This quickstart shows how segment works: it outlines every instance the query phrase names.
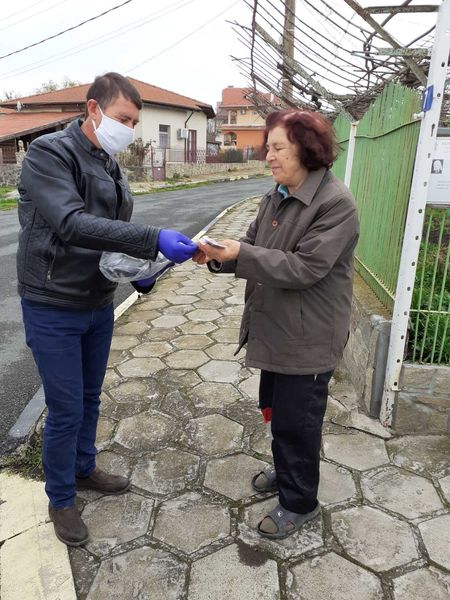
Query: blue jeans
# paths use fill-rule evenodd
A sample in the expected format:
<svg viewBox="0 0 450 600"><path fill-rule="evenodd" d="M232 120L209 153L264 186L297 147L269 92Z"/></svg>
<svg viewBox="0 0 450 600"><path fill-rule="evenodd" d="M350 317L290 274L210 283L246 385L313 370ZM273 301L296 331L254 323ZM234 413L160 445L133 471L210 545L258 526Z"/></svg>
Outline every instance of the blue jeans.
<svg viewBox="0 0 450 600"><path fill-rule="evenodd" d="M57 307L22 299L22 308L27 344L31 349L43 384L48 414L45 422L42 459L46 482L45 489L53 508L61 508L75 504L75 476L87 477L95 468L96 449L95 444L101 389L106 369L112 336L114 317L112 304L96 310L81 310L61 309Z"/></svg>

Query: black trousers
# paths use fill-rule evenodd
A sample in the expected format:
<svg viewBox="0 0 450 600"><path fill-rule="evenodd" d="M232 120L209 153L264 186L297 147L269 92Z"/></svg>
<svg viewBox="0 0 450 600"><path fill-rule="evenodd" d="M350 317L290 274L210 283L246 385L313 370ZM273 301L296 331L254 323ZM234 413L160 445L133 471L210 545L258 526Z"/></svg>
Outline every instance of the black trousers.
<svg viewBox="0 0 450 600"><path fill-rule="evenodd" d="M287 375L262 370L261 374L259 396L260 409L272 408L272 451L277 477L280 504L287 510L298 513L310 512L316 507L319 481L320 450L322 425L327 403L328 385L333 372L316 375Z"/></svg>

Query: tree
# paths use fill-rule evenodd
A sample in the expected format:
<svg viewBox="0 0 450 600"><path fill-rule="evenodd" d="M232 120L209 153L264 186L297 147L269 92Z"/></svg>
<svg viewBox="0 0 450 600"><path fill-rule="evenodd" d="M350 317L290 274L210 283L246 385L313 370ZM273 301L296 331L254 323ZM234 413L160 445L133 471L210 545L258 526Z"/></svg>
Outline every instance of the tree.
<svg viewBox="0 0 450 600"><path fill-rule="evenodd" d="M50 79L34 90L36 94L50 92L60 89L63 89L80 85L81 82L75 80L71 80L69 77L65 76L62 81L58 83L51 79Z"/></svg>
<svg viewBox="0 0 450 600"><path fill-rule="evenodd" d="M20 97L21 94L12 89L7 90L5 89L4 88L3 93L2 101L6 100L10 100L15 98Z"/></svg>

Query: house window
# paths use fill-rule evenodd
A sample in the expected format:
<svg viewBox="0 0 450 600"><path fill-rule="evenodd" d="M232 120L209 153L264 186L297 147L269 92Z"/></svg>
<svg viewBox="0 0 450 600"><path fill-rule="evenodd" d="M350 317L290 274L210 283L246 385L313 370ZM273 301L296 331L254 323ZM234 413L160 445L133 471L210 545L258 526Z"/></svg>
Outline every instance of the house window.
<svg viewBox="0 0 450 600"><path fill-rule="evenodd" d="M237 124L237 112L235 111L230 111L229 116L229 124Z"/></svg>
<svg viewBox="0 0 450 600"><path fill-rule="evenodd" d="M166 125L161 125L160 123L159 128L159 147L162 148L169 148L170 146L170 126Z"/></svg>
<svg viewBox="0 0 450 600"><path fill-rule="evenodd" d="M231 132L224 135L224 146L235 146L237 142L237 137L235 133Z"/></svg>

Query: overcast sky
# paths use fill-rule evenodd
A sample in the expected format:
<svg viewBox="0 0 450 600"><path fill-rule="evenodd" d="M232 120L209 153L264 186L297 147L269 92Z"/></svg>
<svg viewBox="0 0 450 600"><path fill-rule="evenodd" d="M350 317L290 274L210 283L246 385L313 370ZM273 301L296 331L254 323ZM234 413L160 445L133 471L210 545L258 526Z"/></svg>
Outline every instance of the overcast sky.
<svg viewBox="0 0 450 600"><path fill-rule="evenodd" d="M247 81L239 72L239 68L230 58L230 54L240 57L248 56L248 51L239 42L227 19L250 26L252 13L243 0L133 0L104 16L46 42L10 56L4 56L58 33L117 5L121 4L126 0L16 0L9 3L3 2L0 24L0 68L0 97L4 96L4 91L14 91L18 95L28 95L49 79L59 83L65 77L85 83L91 82L97 74L113 70L190 97L215 105L221 96L221 90L228 85L245 86ZM419 18L410 15L403 17L404 25L396 27L398 38L404 34L410 40L414 28L422 29L424 14ZM301 0L297 0L297 13L307 18L310 12ZM332 4L348 12L344 0L328 0ZM368 4L387 4L379 0L374 0Z"/></svg>

